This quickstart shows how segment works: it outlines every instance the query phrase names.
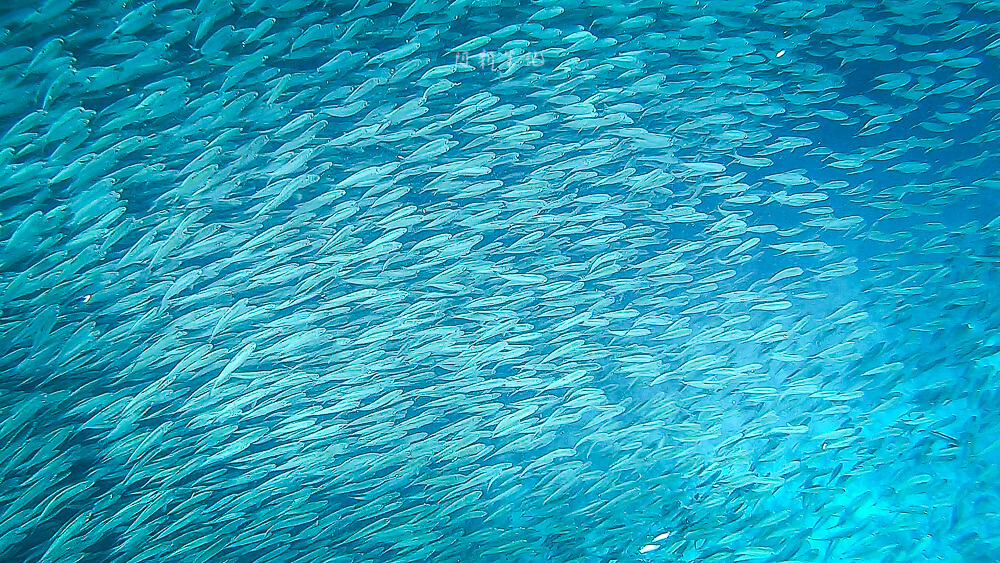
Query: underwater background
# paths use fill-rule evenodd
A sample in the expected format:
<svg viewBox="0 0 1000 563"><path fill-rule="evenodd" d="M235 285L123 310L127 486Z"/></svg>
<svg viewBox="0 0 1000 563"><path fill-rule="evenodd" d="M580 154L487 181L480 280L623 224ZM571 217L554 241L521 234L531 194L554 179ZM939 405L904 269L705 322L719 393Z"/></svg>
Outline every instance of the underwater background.
<svg viewBox="0 0 1000 563"><path fill-rule="evenodd" d="M1000 1L553 1L457 0L327 2L314 0L90 1L5 2L0 11L0 560L6 562L841 562L1000 562Z"/></svg>

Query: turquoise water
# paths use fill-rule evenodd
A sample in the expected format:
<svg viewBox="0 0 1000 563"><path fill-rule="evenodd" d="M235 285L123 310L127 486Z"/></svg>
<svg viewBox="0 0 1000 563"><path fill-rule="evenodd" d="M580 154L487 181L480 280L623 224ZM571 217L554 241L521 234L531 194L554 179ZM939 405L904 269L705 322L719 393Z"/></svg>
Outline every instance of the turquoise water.
<svg viewBox="0 0 1000 563"><path fill-rule="evenodd" d="M0 231L0 560L16 562L679 561L993 561L1000 560L997 403L1000 362L1000 178L997 174L1000 18L990 2L506 2L501 0L403 3L180 1L106 3L69 1L4 5L0 15Z"/></svg>

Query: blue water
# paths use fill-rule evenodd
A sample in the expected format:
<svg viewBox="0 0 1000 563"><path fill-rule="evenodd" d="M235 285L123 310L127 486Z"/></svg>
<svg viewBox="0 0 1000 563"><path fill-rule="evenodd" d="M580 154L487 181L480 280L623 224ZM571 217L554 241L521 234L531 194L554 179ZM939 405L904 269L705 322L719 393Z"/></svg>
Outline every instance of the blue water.
<svg viewBox="0 0 1000 563"><path fill-rule="evenodd" d="M165 2L8 4L0 17L0 326L0 561L594 561L998 561L997 435L1000 213L996 172L998 17L984 3L615 3L434 2L408 12L405 3L174 1ZM426 162L405 159L435 138L458 143ZM318 69L345 51L358 56L335 72ZM360 170L385 165L385 172L346 184ZM485 44L462 51L461 44L493 34ZM392 112L418 100L413 117ZM904 73L905 85L880 87Z"/></svg>

